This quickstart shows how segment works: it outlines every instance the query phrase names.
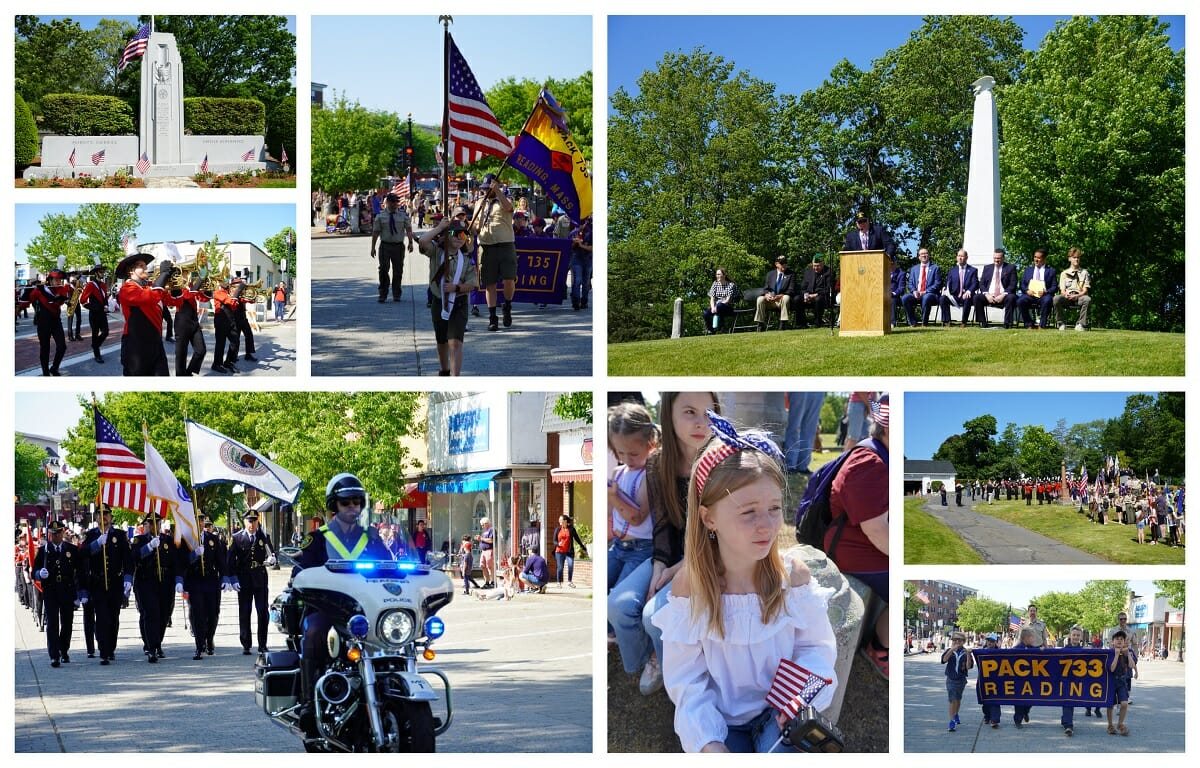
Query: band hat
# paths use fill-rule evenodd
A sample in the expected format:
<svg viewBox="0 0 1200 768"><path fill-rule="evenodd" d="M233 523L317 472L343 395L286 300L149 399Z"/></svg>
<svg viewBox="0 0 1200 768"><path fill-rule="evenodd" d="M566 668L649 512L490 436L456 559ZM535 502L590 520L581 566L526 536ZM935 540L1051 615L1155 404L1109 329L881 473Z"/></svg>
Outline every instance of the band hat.
<svg viewBox="0 0 1200 768"><path fill-rule="evenodd" d="M115 276L119 279L124 279L129 277L129 273L134 263L141 261L148 266L155 258L152 254L139 253L135 253L127 256L120 261L117 266L115 272Z"/></svg>
<svg viewBox="0 0 1200 768"><path fill-rule="evenodd" d="M65 524L60 520L56 520L49 523L48 529L50 533L54 533L63 532L66 528Z"/></svg>

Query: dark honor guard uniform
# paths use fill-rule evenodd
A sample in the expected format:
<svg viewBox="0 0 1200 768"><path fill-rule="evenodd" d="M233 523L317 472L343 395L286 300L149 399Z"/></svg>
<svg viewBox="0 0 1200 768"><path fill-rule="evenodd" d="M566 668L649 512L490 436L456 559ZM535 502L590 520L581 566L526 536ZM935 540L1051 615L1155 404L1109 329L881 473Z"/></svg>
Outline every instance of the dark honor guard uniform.
<svg viewBox="0 0 1200 768"><path fill-rule="evenodd" d="M178 562L178 555L171 536L159 533L157 519L152 515L147 515L143 522L145 532L133 538L129 543L134 564L134 586L139 614L139 627L143 643L143 650L151 664L164 656L161 645L173 605Z"/></svg>
<svg viewBox="0 0 1200 768"><path fill-rule="evenodd" d="M106 509L102 515L102 526L88 531L82 549L88 564L87 573L88 595L95 608L96 638L102 666L115 659L120 612L132 586L132 564L128 539L124 531L112 526L111 511Z"/></svg>
<svg viewBox="0 0 1200 768"><path fill-rule="evenodd" d="M184 545L179 548L181 560L185 563L182 575L176 578L188 595L191 621L195 644L194 660L200 660L205 652L211 656L215 651L214 639L218 618L218 611L227 554L225 546L212 531L210 522L204 521L204 528L200 538L203 549L198 552L190 550Z"/></svg>
<svg viewBox="0 0 1200 768"><path fill-rule="evenodd" d="M238 591L240 639L244 654L250 655L253 638L250 623L251 607L257 612L257 646L259 652L267 652L268 611L268 566L274 565L275 559L266 536L258 529L258 513L250 512L245 517L246 528L236 533L229 548L227 572L234 587Z"/></svg>
<svg viewBox="0 0 1200 768"><path fill-rule="evenodd" d="M100 364L104 362L100 350L109 334L109 328L107 308L108 302L108 289L104 279L106 268L102 265L96 265L92 270L80 297L79 304L81 308L86 308L88 312L88 320L91 331L91 345L95 361Z"/></svg>
<svg viewBox="0 0 1200 768"><path fill-rule="evenodd" d="M54 521L49 525L50 541L37 552L33 566L33 576L41 583L45 619L44 623L47 639L47 645L52 667L60 667L60 661L69 663L69 649L72 632L76 601L80 599L80 559L78 551L74 545L63 541L63 532L65 527L61 521Z"/></svg>

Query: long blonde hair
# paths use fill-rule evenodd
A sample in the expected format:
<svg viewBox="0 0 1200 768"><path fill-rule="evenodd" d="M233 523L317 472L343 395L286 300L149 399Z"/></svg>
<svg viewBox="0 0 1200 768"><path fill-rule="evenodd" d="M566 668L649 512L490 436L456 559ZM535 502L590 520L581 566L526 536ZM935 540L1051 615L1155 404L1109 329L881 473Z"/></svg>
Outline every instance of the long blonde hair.
<svg viewBox="0 0 1200 768"><path fill-rule="evenodd" d="M686 528L684 565L692 594L691 611L692 621L699 622L707 615L709 629L724 637L722 607L722 580L724 569L719 553L719 539L710 537L700 515L700 506L710 507L733 491L766 477L783 489L786 480L779 462L763 452L749 447L732 454L710 471L702 489L698 489L694 468L688 491L688 523ZM787 576L781 555L777 536L766 556L755 564L754 582L760 601L762 622L767 625L781 613L784 603L783 589ZM715 435L706 443L697 456L697 462L710 450L722 444Z"/></svg>
<svg viewBox="0 0 1200 768"><path fill-rule="evenodd" d="M671 524L680 529L684 528L686 511L681 507L676 489L676 479L683 475L681 469L692 466L696 457L685 453L679 446L679 439L675 432L672 416L674 401L680 392L662 392L660 397L659 416L662 441L662 446L656 457L655 470L652 481L648 486L648 491L658 498L655 508L663 510ZM711 409L720 416L722 411L718 395L714 392L708 392L711 399Z"/></svg>

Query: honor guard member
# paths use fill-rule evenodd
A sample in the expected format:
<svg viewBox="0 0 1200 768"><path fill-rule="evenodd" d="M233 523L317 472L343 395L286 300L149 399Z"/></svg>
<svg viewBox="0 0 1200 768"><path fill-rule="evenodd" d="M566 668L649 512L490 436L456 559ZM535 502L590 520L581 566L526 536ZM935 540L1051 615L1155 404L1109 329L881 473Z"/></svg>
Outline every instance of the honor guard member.
<svg viewBox="0 0 1200 768"><path fill-rule="evenodd" d="M260 653L267 653L268 607L268 576L267 567L275 565L275 558L266 535L260 531L258 514L251 510L244 518L245 528L234 535L228 553L227 572L234 588L238 592L240 639L244 655L251 655L252 638L250 619L252 605L257 613L257 646Z"/></svg>
<svg viewBox="0 0 1200 768"><path fill-rule="evenodd" d="M217 610L223 586L226 550L212 530L212 523L200 514L197 519L203 526L196 549L192 550L182 544L179 549L184 566L176 581L176 593L187 592L193 633L195 641L195 653L192 660L201 660L203 654L213 655L215 651L214 640L218 614Z"/></svg>
<svg viewBox="0 0 1200 768"><path fill-rule="evenodd" d="M331 514L330 522L307 534L302 542L293 573L293 577L302 570L323 565L330 560L370 560L391 561L392 557L377 531L360 525L359 519L366 507L366 491L357 477L348 473L339 473L328 482L326 492L326 511ZM301 646L302 689L306 695L313 690L315 673L327 659L326 636L331 625L331 618L320 612L312 612L305 619L305 630Z"/></svg>
<svg viewBox="0 0 1200 768"><path fill-rule="evenodd" d="M154 257L146 254L135 253L125 257L116 267L116 278L126 280L119 290L118 299L125 321L121 343L121 359L124 376L170 376L162 338L162 301L173 264L169 259L160 262L159 272L152 285L146 267Z"/></svg>
<svg viewBox="0 0 1200 768"><path fill-rule="evenodd" d="M235 312L239 300L231 294L229 285L222 285L215 290L213 296L213 315L215 338L215 349L212 370L219 373L238 373L235 363L238 355L239 341Z"/></svg>
<svg viewBox="0 0 1200 768"><path fill-rule="evenodd" d="M231 298L235 299L236 303L233 307L233 314L235 326L235 332L245 338L244 352L243 359L249 362L257 362L258 358L254 356L255 349L253 332L247 316L247 306L250 302L241 296L245 289L245 279L238 277L234 282L231 292ZM236 351L233 358L236 360Z"/></svg>
<svg viewBox="0 0 1200 768"><path fill-rule="evenodd" d="M100 351L109 334L108 313L108 288L105 280L106 268L103 264L97 264L92 268L79 300L80 308L87 308L89 326L91 330L91 345L95 361L101 364L105 363Z"/></svg>
<svg viewBox="0 0 1200 768"><path fill-rule="evenodd" d="M80 593L80 559L78 551L74 545L64 542L65 525L60 521L53 521L49 526L49 542L38 551L33 564L33 576L40 583L44 609L44 627L47 638L47 645L52 667L58 668L61 663L70 663L69 649L72 632L75 608L87 599L86 593Z"/></svg>
<svg viewBox="0 0 1200 768"><path fill-rule="evenodd" d="M114 660L118 634L120 612L132 589L133 576L129 542L125 532L112 524L112 510L106 505L103 509L99 526L88 531L82 549L87 559L87 592L92 603L95 607L97 647L101 660L100 665L107 665Z"/></svg>
<svg viewBox="0 0 1200 768"><path fill-rule="evenodd" d="M39 357L43 376L59 376L59 367L66 351L66 343L61 315L62 306L69 300L71 289L65 285L66 275L60 266L48 272L45 283L34 287L31 296L31 301L35 307L35 322L39 343ZM52 339L55 347L53 364L50 360L50 347Z"/></svg>
<svg viewBox="0 0 1200 768"><path fill-rule="evenodd" d="M200 373L207 350L205 341L199 318L198 302L210 302L212 297L198 288L199 278L194 275L191 284L181 289L172 289L164 299L165 304L176 308L174 323L176 341L175 350L175 376L180 377L194 376ZM191 347L191 360L187 353Z"/></svg>
<svg viewBox="0 0 1200 768"><path fill-rule="evenodd" d="M1021 629L1028 628L1034 632L1029 645L1040 648L1047 646L1048 638L1045 622L1037 618L1037 607L1033 604L1029 604L1027 612L1027 617L1021 621Z"/></svg>
<svg viewBox="0 0 1200 768"><path fill-rule="evenodd" d="M373 219L370 252L371 258L377 258L377 242L382 241L378 253L378 279L379 303L386 303L389 286L395 302L400 302L402 293L402 278L405 254L404 242L407 237L407 252L413 252L414 237L408 212L398 209L399 196L389 192L385 198L385 210Z"/></svg>
<svg viewBox="0 0 1200 768"><path fill-rule="evenodd" d="M512 325L511 304L515 291L517 264L513 223L514 206L502 189L496 174L488 174L481 185L485 195L479 204L482 208L482 215L476 226L478 241L482 248L480 263L480 278L485 290L489 314L488 331L498 331L497 310L497 282L502 283L504 299L503 308L503 323L506 328Z"/></svg>
<svg viewBox="0 0 1200 768"><path fill-rule="evenodd" d="M143 649L150 664L165 656L161 647L170 615L177 575L177 554L172 539L159 531L157 517L151 513L143 519L143 532L132 539L130 545L134 567L134 586L139 614L139 627L143 642Z"/></svg>

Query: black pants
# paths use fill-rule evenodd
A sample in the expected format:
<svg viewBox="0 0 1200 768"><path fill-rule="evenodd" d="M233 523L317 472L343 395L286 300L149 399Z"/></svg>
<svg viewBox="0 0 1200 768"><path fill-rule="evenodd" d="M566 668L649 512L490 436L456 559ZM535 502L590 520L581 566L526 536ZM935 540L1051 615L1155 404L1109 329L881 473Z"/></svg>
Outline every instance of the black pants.
<svg viewBox="0 0 1200 768"><path fill-rule="evenodd" d="M257 626L258 650L267 649L268 611L268 589L265 583L260 587L252 587L244 583L238 593L239 613L239 638L243 649L252 649L252 636L250 619L252 606L257 613Z"/></svg>
<svg viewBox="0 0 1200 768"><path fill-rule="evenodd" d="M91 329L91 345L94 355L98 360L101 356L100 351L102 346L109 335L109 326L107 312L103 309L89 309L89 325Z"/></svg>
<svg viewBox="0 0 1200 768"><path fill-rule="evenodd" d="M134 590L136 595L139 614L139 628L143 644L143 650L149 654L155 653L160 649L165 630L165 623L167 618L161 598L161 591L159 582L149 579L136 581Z"/></svg>
<svg viewBox="0 0 1200 768"><path fill-rule="evenodd" d="M186 315L182 309L176 313L175 322L175 333L176 337L175 352L175 372L177 377L195 375L200 373L207 351L206 344L201 327L196 319ZM189 346L192 353L189 361Z"/></svg>
<svg viewBox="0 0 1200 768"><path fill-rule="evenodd" d="M235 313L236 332L241 334L245 339L245 354L252 356L255 352L254 338L252 329L247 318L244 306L242 310Z"/></svg>
<svg viewBox="0 0 1200 768"><path fill-rule="evenodd" d="M58 660L63 656L68 654L72 634L74 613L75 607L72 598L54 594L53 590L46 590L43 594L44 617L48 651L51 660Z"/></svg>
<svg viewBox="0 0 1200 768"><path fill-rule="evenodd" d="M214 640L217 621L217 608L222 593L217 589L204 588L189 590L190 617L197 651L202 652L212 645Z"/></svg>
<svg viewBox="0 0 1200 768"><path fill-rule="evenodd" d="M96 650L96 623L95 604L90 600L82 605L83 621L83 629L85 636L85 644L87 652L90 656L94 654Z"/></svg>
<svg viewBox="0 0 1200 768"><path fill-rule="evenodd" d="M162 310L164 323L165 323L165 339L169 341L174 338L172 314L168 308L169 307L163 306Z"/></svg>
<svg viewBox="0 0 1200 768"><path fill-rule="evenodd" d="M124 600L122 584L118 581L115 585L110 585L110 590L94 589L89 593L95 608L96 634L99 654L103 657L110 657L114 655L118 637L120 612Z"/></svg>
<svg viewBox="0 0 1200 768"><path fill-rule="evenodd" d="M238 352L238 336L235 324L231 313L222 308L214 312L214 321L216 341L213 364L230 364L237 360Z"/></svg>
<svg viewBox="0 0 1200 768"><path fill-rule="evenodd" d="M39 359L44 376L58 371L66 350L66 341L63 327L60 316L51 315L48 311L44 310L38 314L36 322L39 344ZM55 341L55 351L52 365L50 362L50 348L51 340Z"/></svg>
<svg viewBox="0 0 1200 768"><path fill-rule="evenodd" d="M74 314L68 317L68 328L70 328L72 323L74 324L73 336L77 339L81 338L82 312L78 305Z"/></svg>
<svg viewBox="0 0 1200 768"><path fill-rule="evenodd" d="M394 298L399 301L402 291L402 279L405 255L405 246L403 242L391 243L381 241L379 246L378 253L379 264L378 268L379 286L379 299L386 299L390 286Z"/></svg>
<svg viewBox="0 0 1200 768"><path fill-rule="evenodd" d="M817 327L824 327L825 313L829 307L829 297L825 294L817 294L813 299L805 301L801 295L801 301L792 304L798 316L800 327L804 328L813 325ZM811 324L808 316L811 309Z"/></svg>

